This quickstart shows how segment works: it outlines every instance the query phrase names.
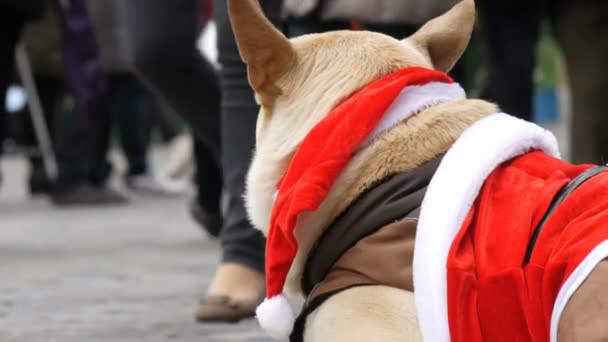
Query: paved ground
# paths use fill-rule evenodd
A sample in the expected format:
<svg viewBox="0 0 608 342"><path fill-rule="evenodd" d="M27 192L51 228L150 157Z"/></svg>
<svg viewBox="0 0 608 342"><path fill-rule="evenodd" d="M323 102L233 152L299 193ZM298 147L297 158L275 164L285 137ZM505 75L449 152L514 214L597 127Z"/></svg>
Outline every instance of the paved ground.
<svg viewBox="0 0 608 342"><path fill-rule="evenodd" d="M0 194L0 342L61 342L204 341L209 342L232 341L252 342L267 341L253 320L237 325L201 325L193 322L192 311L199 295L206 286L217 260L218 247L216 242L208 240L189 219L185 211L184 198L172 199L156 199L136 198L133 204L125 208L102 209L56 210L43 199L31 200L25 195L24 184L25 165L20 160L2 161L4 181Z"/></svg>

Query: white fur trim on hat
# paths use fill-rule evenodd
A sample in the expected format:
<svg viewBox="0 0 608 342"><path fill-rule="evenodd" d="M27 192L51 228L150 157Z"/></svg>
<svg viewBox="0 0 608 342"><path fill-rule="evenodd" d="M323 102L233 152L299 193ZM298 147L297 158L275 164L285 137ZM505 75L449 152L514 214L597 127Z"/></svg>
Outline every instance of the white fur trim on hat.
<svg viewBox="0 0 608 342"><path fill-rule="evenodd" d="M277 340L284 340L288 339L292 331L295 320L294 312L285 295L280 295L265 299L263 303L259 305L256 311L256 316L260 325L268 335Z"/></svg>
<svg viewBox="0 0 608 342"><path fill-rule="evenodd" d="M359 149L365 148L373 143L380 136L404 121L428 108L441 104L450 103L466 99L466 94L463 88L457 83L430 82L424 85L415 85L405 87L387 110L374 130L361 145Z"/></svg>

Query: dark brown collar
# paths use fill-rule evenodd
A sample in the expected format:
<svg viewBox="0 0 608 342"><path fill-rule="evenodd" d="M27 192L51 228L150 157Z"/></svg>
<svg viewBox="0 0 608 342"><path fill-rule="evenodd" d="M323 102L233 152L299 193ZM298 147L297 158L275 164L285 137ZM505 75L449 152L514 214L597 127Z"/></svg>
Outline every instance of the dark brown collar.
<svg viewBox="0 0 608 342"><path fill-rule="evenodd" d="M305 266L302 278L302 288L307 297L317 283L324 279L336 261L359 241L384 226L391 223L408 217L417 218L428 185L443 157L443 154L412 171L391 176L365 192L343 213L331 224L312 250Z"/></svg>

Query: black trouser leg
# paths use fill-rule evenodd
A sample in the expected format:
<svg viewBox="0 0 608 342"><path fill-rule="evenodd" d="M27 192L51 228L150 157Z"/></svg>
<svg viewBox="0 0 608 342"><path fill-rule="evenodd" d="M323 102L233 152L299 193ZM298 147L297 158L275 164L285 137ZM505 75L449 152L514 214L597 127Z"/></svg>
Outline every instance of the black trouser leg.
<svg viewBox="0 0 608 342"><path fill-rule="evenodd" d="M532 121L534 87L533 76L536 58L536 50L542 13L542 1L536 0L497 1L493 0L478 0L482 25L482 35L486 52L488 71L487 83L481 97L497 103L503 111L526 120Z"/></svg>
<svg viewBox="0 0 608 342"><path fill-rule="evenodd" d="M239 55L234 37L227 14L226 0L214 0L214 15L218 28L218 41L220 63L223 67L221 75L222 95L222 160L224 180L229 199L228 213L226 219L222 236L223 262L237 262L261 271L264 269L264 240L261 234L252 227L248 219L244 206L243 198L245 179L255 142L255 130L257 114L259 110L248 82L246 68ZM278 23L282 0L268 0L261 2L266 14L274 23Z"/></svg>
<svg viewBox="0 0 608 342"><path fill-rule="evenodd" d="M110 85L108 97L108 104L112 119L117 126L120 137L122 148L128 162L128 176L141 175L148 172L148 149L150 137L151 121L151 100L145 89L137 78L130 74L116 74L110 76Z"/></svg>
<svg viewBox="0 0 608 342"><path fill-rule="evenodd" d="M124 2L128 25L128 30L133 52L133 62L139 74L191 124L194 132L219 161L220 139L220 89L216 71L212 65L198 50L196 45L200 31L197 0L130 0Z"/></svg>
<svg viewBox="0 0 608 342"><path fill-rule="evenodd" d="M218 201L222 194L223 184L221 170L215 162L214 164L213 156L195 136L193 151L196 167L195 178L195 182L197 186L197 200L199 205L208 213L220 213L220 201Z"/></svg>
<svg viewBox="0 0 608 342"><path fill-rule="evenodd" d="M138 72L157 93L182 116L189 122L200 144L197 148L206 150L204 154L212 157L207 160L210 169L219 168L220 162L220 107L221 95L218 75L212 64L198 51L196 45L200 31L198 6L199 2L195 0L129 0L122 3L127 17L129 37L132 45L134 64ZM216 189L218 182L216 178L206 178L198 186L200 192L207 195L209 200L219 203L220 197Z"/></svg>
<svg viewBox="0 0 608 342"><path fill-rule="evenodd" d="M7 134L7 117L4 106L5 94L15 72L15 47L19 39L25 20L22 16L17 13L0 8L0 151Z"/></svg>

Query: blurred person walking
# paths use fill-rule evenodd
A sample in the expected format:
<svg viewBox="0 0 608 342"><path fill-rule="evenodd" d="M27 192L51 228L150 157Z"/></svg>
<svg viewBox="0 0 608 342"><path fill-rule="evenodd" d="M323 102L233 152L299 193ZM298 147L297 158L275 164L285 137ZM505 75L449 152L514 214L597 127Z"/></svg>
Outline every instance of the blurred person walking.
<svg viewBox="0 0 608 342"><path fill-rule="evenodd" d="M197 151L199 167L197 171L198 189L199 219L212 234L221 231L222 256L220 264L195 315L199 321L233 321L252 316L257 305L263 297L264 240L261 234L252 228L245 212L243 200L244 180L254 142L255 122L258 109L247 81L246 70L239 57L229 24L225 0L214 2L214 17L218 26L221 73L221 90L216 69L195 47L200 31L199 0L130 0L124 2L135 66L144 79L180 113L188 120L200 144ZM228 200L228 210L223 220L220 211L220 196L222 191L224 185ZM279 18L280 0L271 1Z"/></svg>
<svg viewBox="0 0 608 342"><path fill-rule="evenodd" d="M11 0L0 0L0 101L0 132L0 154L7 132L7 115L4 103L5 95L10 84L16 74L15 63L15 48L20 39L25 25L28 20L39 18L42 13L44 6L43 0L31 0L27 1Z"/></svg>
<svg viewBox="0 0 608 342"><path fill-rule="evenodd" d="M86 4L90 15L99 49L102 66L107 80L107 89L98 112L98 129L102 132L98 144L98 149L95 153L98 160L96 164L101 168L112 169L107 159L109 151L112 128L117 126L120 137L120 142L128 163L128 169L124 179L128 188L138 193L146 195L166 195L173 194L159 180L151 168L148 154L152 124L154 99L136 76L130 62L130 50L127 38L127 25L122 21L117 0L89 0Z"/></svg>
<svg viewBox="0 0 608 342"><path fill-rule="evenodd" d="M130 62L144 82L163 102L168 104L188 121L195 135L197 148L201 152L196 153L197 175L197 195L191 206L196 219L215 237L222 228L222 217L220 207L220 200L223 184L220 165L220 99L221 95L215 68L198 50L196 45L201 29L198 0L179 0L173 1L151 0L120 1L120 10L127 25L127 34L130 53Z"/></svg>
<svg viewBox="0 0 608 342"><path fill-rule="evenodd" d="M31 66L31 70L47 127L52 138L53 132L53 122L65 99L68 94L68 90L63 75L63 70L61 44L61 36L58 11L53 0L43 0L44 10L39 19L29 22L24 29L22 41ZM36 154L28 156L30 166L29 189L31 195L48 195L52 191L53 181L44 166L43 155L44 151L40 147L41 143L37 135L32 118L31 110L28 108L25 119L24 136L24 145L39 150ZM27 101L34 101L31 95Z"/></svg>
<svg viewBox="0 0 608 342"><path fill-rule="evenodd" d="M109 170L99 165L99 142L104 133L99 128L100 118L97 111L103 100L107 84L98 51L94 33L84 0L67 0L61 2L60 12L61 16L62 47L65 78L74 100L56 115L54 137L59 169L59 173L52 195L53 203L61 206L84 205L113 205L125 203L129 201L124 195L110 187L107 181Z"/></svg>

